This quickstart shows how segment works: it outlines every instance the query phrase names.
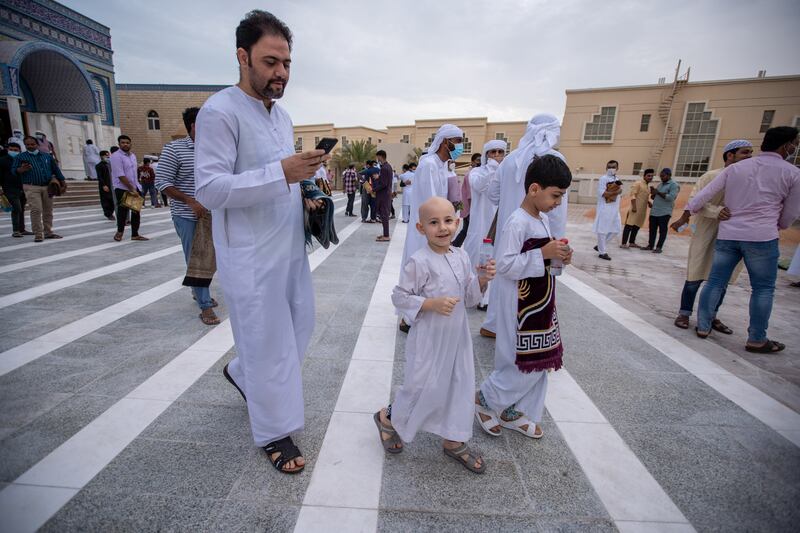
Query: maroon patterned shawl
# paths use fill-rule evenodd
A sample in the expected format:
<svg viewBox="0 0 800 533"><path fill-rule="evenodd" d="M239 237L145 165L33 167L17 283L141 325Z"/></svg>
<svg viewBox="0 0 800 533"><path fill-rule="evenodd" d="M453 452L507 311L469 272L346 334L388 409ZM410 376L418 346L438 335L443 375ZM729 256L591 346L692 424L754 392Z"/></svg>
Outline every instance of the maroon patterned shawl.
<svg viewBox="0 0 800 533"><path fill-rule="evenodd" d="M516 365L522 373L529 373L550 369L557 370L561 368L563 352L555 302L555 277L550 274L549 269L550 260L545 260L546 272L544 276L527 278L518 281L518 305L517 320ZM549 242L550 238L533 238L524 241L521 253L540 248Z"/></svg>

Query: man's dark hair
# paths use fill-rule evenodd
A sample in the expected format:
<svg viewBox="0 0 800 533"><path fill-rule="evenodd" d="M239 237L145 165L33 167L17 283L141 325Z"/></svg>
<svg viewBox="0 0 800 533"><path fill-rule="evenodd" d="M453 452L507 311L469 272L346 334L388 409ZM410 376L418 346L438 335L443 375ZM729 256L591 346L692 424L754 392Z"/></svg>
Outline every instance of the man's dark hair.
<svg viewBox="0 0 800 533"><path fill-rule="evenodd" d="M150 158L143 158L143 164L148 164L152 161L151 160Z"/></svg>
<svg viewBox="0 0 800 533"><path fill-rule="evenodd" d="M471 157L470 161L473 162L477 159L480 159L482 156L482 154L478 153L474 153Z"/></svg>
<svg viewBox="0 0 800 533"><path fill-rule="evenodd" d="M606 167L613 164L619 167L619 165L618 161L614 160L609 160L607 163Z"/></svg>
<svg viewBox="0 0 800 533"><path fill-rule="evenodd" d="M644 170L643 175L651 174L655 174L655 169L651 168L648 168Z"/></svg>
<svg viewBox="0 0 800 533"><path fill-rule="evenodd" d="M409 170L409 168L410 168L408 164L403 164L402 166L402 170L405 172Z"/></svg>
<svg viewBox="0 0 800 533"><path fill-rule="evenodd" d="M798 137L798 129L794 127L784 126L769 128L764 136L761 146L761 152L773 152L780 148L783 145L794 140Z"/></svg>
<svg viewBox="0 0 800 533"><path fill-rule="evenodd" d="M387 155L385 151L383 150L378 150L376 153L376 157L379 156L385 158L386 158Z"/></svg>
<svg viewBox="0 0 800 533"><path fill-rule="evenodd" d="M110 155L109 151L105 150L103 150L99 152L99 154L102 158L103 155Z"/></svg>
<svg viewBox="0 0 800 533"><path fill-rule="evenodd" d="M413 162L409 164L409 171L411 168L415 168L419 165L415 162Z"/></svg>
<svg viewBox="0 0 800 533"><path fill-rule="evenodd" d="M120 148L117 146L115 145L110 147L110 153L112 154L119 150Z"/></svg>
<svg viewBox="0 0 800 533"><path fill-rule="evenodd" d="M123 134L123 135L118 136L118 142L121 142L121 140L126 140L131 141L131 138L128 136Z"/></svg>
<svg viewBox="0 0 800 533"><path fill-rule="evenodd" d="M39 142L37 138L31 135L26 135L23 139L23 143L29 139L36 141L38 145L38 141Z"/></svg>
<svg viewBox="0 0 800 533"><path fill-rule="evenodd" d="M13 141L8 143L7 147L11 147L13 146L20 150L22 150L22 147L18 144L20 143L14 142Z"/></svg>
<svg viewBox="0 0 800 533"><path fill-rule="evenodd" d="M286 24L272 14L262 10L252 10L241 20L236 30L236 47L246 50L249 58L252 46L264 35L269 35L282 37L287 41L290 52L292 48L292 33Z"/></svg>
<svg viewBox="0 0 800 533"><path fill-rule="evenodd" d="M348 165L348 169L355 169L356 164L352 163Z"/></svg>
<svg viewBox="0 0 800 533"><path fill-rule="evenodd" d="M200 109L197 107L190 107L185 109L182 115L183 122L187 131L187 133L191 131L191 127L195 122Z"/></svg>
<svg viewBox="0 0 800 533"><path fill-rule="evenodd" d="M370 166L374 164L376 162L372 160L367 160L366 163L367 166Z"/></svg>
<svg viewBox="0 0 800 533"><path fill-rule="evenodd" d="M542 188L553 187L557 187L561 189L568 189L572 180L572 175L566 163L559 158L553 155L546 155L541 157L535 157L527 169L525 179L525 190L527 191L533 183L538 183Z"/></svg>
<svg viewBox="0 0 800 533"><path fill-rule="evenodd" d="M86 142L87 146L88 145L94 144L93 143L92 139L87 139Z"/></svg>

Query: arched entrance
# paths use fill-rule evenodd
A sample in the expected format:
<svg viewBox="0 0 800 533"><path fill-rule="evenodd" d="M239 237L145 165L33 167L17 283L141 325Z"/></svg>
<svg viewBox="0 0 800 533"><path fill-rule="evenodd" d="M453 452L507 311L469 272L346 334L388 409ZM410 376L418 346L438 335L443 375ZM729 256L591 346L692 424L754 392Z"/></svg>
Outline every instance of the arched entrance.
<svg viewBox="0 0 800 533"><path fill-rule="evenodd" d="M66 50L52 44L40 41L2 41L0 45L0 76L2 76L2 92L0 96L5 99L7 116L2 115L3 123L0 137L4 142L11 134L12 130L18 130L27 133L22 112L29 112L53 114L94 115L100 111L89 75L78 60Z"/></svg>

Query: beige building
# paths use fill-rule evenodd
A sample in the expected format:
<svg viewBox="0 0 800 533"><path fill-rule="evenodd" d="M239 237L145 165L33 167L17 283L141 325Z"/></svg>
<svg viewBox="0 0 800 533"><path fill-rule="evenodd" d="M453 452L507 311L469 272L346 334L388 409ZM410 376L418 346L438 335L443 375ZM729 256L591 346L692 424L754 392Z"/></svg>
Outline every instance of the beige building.
<svg viewBox="0 0 800 533"><path fill-rule="evenodd" d="M474 153L479 153L486 142L495 139L501 139L507 142L511 151L524 134L527 121L505 122L489 122L486 117L475 117L471 118L449 118L416 120L414 125L387 126L386 142L393 143L404 143L426 150L430 145L439 127L445 123L452 123L464 130L464 152L457 162L458 166L463 168L468 165L471 157Z"/></svg>
<svg viewBox="0 0 800 533"><path fill-rule="evenodd" d="M624 87L568 90L559 147L576 176L603 174L607 160L614 159L620 162L620 174L637 175L645 168L671 167L679 181L691 182L708 170L722 166L722 148L731 140L743 138L751 141L756 148L760 145L765 131L770 127L782 125L797 125L800 120L800 75L767 77L763 75L755 78L691 82L688 72L667 83Z"/></svg>
<svg viewBox="0 0 800 533"><path fill-rule="evenodd" d="M150 84L117 84L117 91L119 102L121 132L131 137L134 151L140 159L146 155L159 155L165 144L175 139L185 137L187 133L182 118L182 112L189 107L200 107L211 95L228 86L222 85L172 85Z"/></svg>

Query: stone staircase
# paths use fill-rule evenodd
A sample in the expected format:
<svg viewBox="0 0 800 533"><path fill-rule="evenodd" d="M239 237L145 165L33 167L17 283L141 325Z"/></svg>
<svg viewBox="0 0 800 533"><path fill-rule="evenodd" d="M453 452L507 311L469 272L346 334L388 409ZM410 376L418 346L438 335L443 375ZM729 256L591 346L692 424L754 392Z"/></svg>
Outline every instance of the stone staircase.
<svg viewBox="0 0 800 533"><path fill-rule="evenodd" d="M89 181L67 180L67 191L65 195L54 197L54 208L65 207L73 207L100 206L98 183L97 181Z"/></svg>

